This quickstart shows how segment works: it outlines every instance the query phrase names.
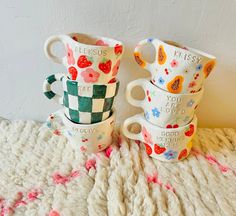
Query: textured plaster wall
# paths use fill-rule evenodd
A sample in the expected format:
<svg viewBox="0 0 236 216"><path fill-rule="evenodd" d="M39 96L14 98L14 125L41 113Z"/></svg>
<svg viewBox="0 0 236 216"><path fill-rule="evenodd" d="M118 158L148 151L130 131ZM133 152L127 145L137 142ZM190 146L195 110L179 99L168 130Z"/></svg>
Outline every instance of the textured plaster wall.
<svg viewBox="0 0 236 216"><path fill-rule="evenodd" d="M124 95L126 83L136 78L148 76L148 72L143 71L135 62L132 54L134 46L139 40L149 37L156 37L164 39L174 40L189 46L201 49L218 57L218 66L206 82L204 98L198 110L200 126L209 127L236 127L236 62L235 58L236 42L236 0L148 0L144 1L138 0L116 1L102 0L98 1L86 0L43 0L39 1L33 0L0 0L0 23L1 27L0 42L0 116L12 119L31 119L43 121L49 113L61 107L46 99L41 92L42 83L45 77L50 74L64 71L64 67L47 60L43 52L43 45L46 38L53 34L75 32L83 32L111 37L124 41L126 49L119 75L121 86L116 105L120 122L129 116L140 111L140 109L131 107L125 100Z"/></svg>

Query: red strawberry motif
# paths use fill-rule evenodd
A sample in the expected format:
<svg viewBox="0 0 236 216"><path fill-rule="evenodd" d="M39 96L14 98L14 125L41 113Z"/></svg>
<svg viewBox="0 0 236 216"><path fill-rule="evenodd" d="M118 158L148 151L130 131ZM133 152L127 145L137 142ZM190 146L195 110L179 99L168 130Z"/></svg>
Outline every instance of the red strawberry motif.
<svg viewBox="0 0 236 216"><path fill-rule="evenodd" d="M154 152L157 154L161 154L165 152L166 150L166 148L164 147L159 146L156 144L154 144Z"/></svg>
<svg viewBox="0 0 236 216"><path fill-rule="evenodd" d="M82 142L87 142L88 140L89 139L84 139L86 138L82 139Z"/></svg>
<svg viewBox="0 0 236 216"><path fill-rule="evenodd" d="M101 149L102 147L101 143L100 145L99 143L98 148Z"/></svg>
<svg viewBox="0 0 236 216"><path fill-rule="evenodd" d="M78 73L76 68L72 66L68 68L69 73L71 74L71 78L72 80L76 80Z"/></svg>
<svg viewBox="0 0 236 216"><path fill-rule="evenodd" d="M118 55L122 54L123 49L122 45L116 44L114 48L114 51L116 55Z"/></svg>
<svg viewBox="0 0 236 216"><path fill-rule="evenodd" d="M180 160L186 157L187 157L187 152L188 154L187 149L185 149L181 151L178 157L178 160Z"/></svg>
<svg viewBox="0 0 236 216"><path fill-rule="evenodd" d="M111 60L106 59L104 58L102 62L100 62L98 66L100 70L106 74L107 74L111 71L111 67L112 63Z"/></svg>
<svg viewBox="0 0 236 216"><path fill-rule="evenodd" d="M167 128L178 128L180 126L178 124L174 124L173 126L170 124L165 127Z"/></svg>
<svg viewBox="0 0 236 216"><path fill-rule="evenodd" d="M116 82L116 78L115 77L111 79L108 83L115 83Z"/></svg>
<svg viewBox="0 0 236 216"><path fill-rule="evenodd" d="M153 154L152 153L152 149L149 145L145 143L146 153L149 155Z"/></svg>
<svg viewBox="0 0 236 216"><path fill-rule="evenodd" d="M152 97L148 96L148 101L151 102L151 98Z"/></svg>
<svg viewBox="0 0 236 216"><path fill-rule="evenodd" d="M185 135L189 137L192 136L193 132L194 134L194 126L192 123L189 127L189 131L188 129L185 133Z"/></svg>
<svg viewBox="0 0 236 216"><path fill-rule="evenodd" d="M84 55L81 55L78 60L77 63L77 64L79 68L84 68L88 67L92 65L93 61L92 57L88 57Z"/></svg>

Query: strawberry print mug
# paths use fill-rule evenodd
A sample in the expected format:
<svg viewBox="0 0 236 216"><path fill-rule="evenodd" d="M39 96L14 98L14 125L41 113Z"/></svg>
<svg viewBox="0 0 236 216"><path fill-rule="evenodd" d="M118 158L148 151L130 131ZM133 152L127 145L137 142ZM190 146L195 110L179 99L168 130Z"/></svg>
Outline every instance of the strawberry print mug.
<svg viewBox="0 0 236 216"><path fill-rule="evenodd" d="M74 149L82 152L91 153L95 153L103 150L109 146L112 142L112 136L114 128L115 118L115 110L113 110L112 115L107 119L105 121L94 124L77 124L70 121L65 115L63 110L60 110L51 114L48 118L46 122L47 127L56 135L63 135L67 138Z"/></svg>
<svg viewBox="0 0 236 216"><path fill-rule="evenodd" d="M204 90L202 89L196 93L190 94L175 94L165 91L154 85L147 79L139 79L131 82L127 85L126 92L126 98L128 102L132 105L137 107L141 107L144 111L145 118L150 122L160 127L169 128L177 128L187 124L193 119L194 113L202 97ZM142 100L138 100L133 98L131 93L134 87L139 86L143 89L146 97Z"/></svg>
<svg viewBox="0 0 236 216"><path fill-rule="evenodd" d="M78 81L82 83L109 83L114 82L119 69L120 62L123 54L124 48L122 43L113 39L102 37L78 33L73 33L66 35L62 35L52 36L47 39L44 46L44 50L47 57L57 63L62 64L66 67L68 72L71 79ZM66 52L66 56L61 58L56 56L52 53L52 47L56 42L60 42L64 45Z"/></svg>
<svg viewBox="0 0 236 216"><path fill-rule="evenodd" d="M143 114L138 114L129 118L124 121L122 129L125 136L129 138L134 140L138 140L144 143L146 150L147 154L152 157L159 160L169 162L174 162L179 161L187 157L190 152L192 145L191 141L196 132L197 126L197 118L195 114L194 119L188 124L184 126L176 128L167 128L169 129L159 127L154 125L146 120ZM138 123L141 127L141 132L137 133L133 133L129 131L128 127L134 123Z"/></svg>
<svg viewBox="0 0 236 216"><path fill-rule="evenodd" d="M162 89L174 94L185 93L194 93L200 90L202 87L206 78L208 77L214 67L216 63L216 58L213 56L192 48L182 46L174 42L169 41L165 42L158 39L149 38L139 42L134 51L134 56L137 63L143 68L147 69L151 73L152 81L155 85ZM154 46L156 53L154 62L150 63L144 60L141 55L141 49L145 44L150 44Z"/></svg>

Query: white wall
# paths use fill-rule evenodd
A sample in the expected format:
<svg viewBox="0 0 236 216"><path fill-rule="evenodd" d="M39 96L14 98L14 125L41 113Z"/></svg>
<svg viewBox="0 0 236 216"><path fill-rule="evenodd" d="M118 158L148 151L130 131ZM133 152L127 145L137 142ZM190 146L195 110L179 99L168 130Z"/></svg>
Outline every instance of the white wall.
<svg viewBox="0 0 236 216"><path fill-rule="evenodd" d="M43 121L49 113L60 107L46 99L41 92L41 88L44 78L50 74L64 71L63 66L55 64L47 59L43 52L43 45L46 38L51 35L60 33L79 32L108 36L121 40L125 43L126 49L119 75L121 87L116 104L120 121L140 110L131 106L125 101L124 94L126 84L133 79L147 76L148 72L143 72L135 62L132 54L134 46L139 40L149 37L157 37L163 39L174 40L189 46L201 49L214 55L218 58L218 67L210 76L206 83L204 98L198 111L200 126L209 127L236 127L236 34L236 0L230 0L137 0L115 1L107 0L94 1L88 0L0 0L0 24L1 28L0 41L0 116L12 119L31 119Z"/></svg>

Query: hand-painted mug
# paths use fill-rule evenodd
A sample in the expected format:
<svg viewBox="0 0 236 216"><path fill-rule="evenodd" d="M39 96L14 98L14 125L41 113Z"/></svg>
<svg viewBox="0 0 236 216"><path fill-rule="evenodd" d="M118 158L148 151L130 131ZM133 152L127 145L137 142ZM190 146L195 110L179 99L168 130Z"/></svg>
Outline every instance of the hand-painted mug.
<svg viewBox="0 0 236 216"><path fill-rule="evenodd" d="M200 102L204 91L203 89L193 94L175 94L167 92L152 84L149 80L145 79L139 79L131 82L127 85L126 92L126 98L129 103L134 106L141 107L144 111L145 118L150 122L160 127L171 128L176 128L188 124L193 118L195 110ZM134 99L131 94L132 91L135 86L140 86L143 90L145 94L145 99L141 100Z"/></svg>
<svg viewBox="0 0 236 216"><path fill-rule="evenodd" d="M78 81L82 83L109 83L114 82L119 69L120 61L122 57L124 49L122 43L113 39L102 37L84 34L78 33L70 33L72 34L53 36L49 37L45 43L44 48L45 53L47 57L57 63L65 65L67 69L71 79ZM67 54L62 58L55 56L52 52L52 45L57 42L61 42L64 46Z"/></svg>
<svg viewBox="0 0 236 216"><path fill-rule="evenodd" d="M80 123L85 124L95 123L103 121L109 117L113 106L114 99L118 92L119 86L119 80L114 83L106 84L86 84L80 83L76 81L70 80L66 75L62 73L58 73L47 77L43 84L43 90L44 94L47 98L56 102L64 106L64 111L67 117L72 121L76 123ZM55 93L51 89L51 85L57 81L61 81L63 85L64 96L61 96Z"/></svg>
<svg viewBox="0 0 236 216"><path fill-rule="evenodd" d="M124 121L122 129L125 136L131 139L138 140L145 143L146 150L147 154L156 159L163 161L168 161L172 162L181 160L187 157L192 147L191 142L192 139L195 134L197 126L197 119L196 114L192 121L188 124L184 126L177 128L167 128L169 129L159 127L154 125L146 120L143 114L139 114L129 118ZM141 127L141 132L136 134L129 131L128 128L132 123L138 123Z"/></svg>
<svg viewBox="0 0 236 216"><path fill-rule="evenodd" d="M114 128L115 118L115 111L113 110L111 116L107 119L105 121L94 124L77 124L70 121L65 115L63 110L59 110L49 116L46 122L47 127L56 135L64 135L69 141L73 148L82 152L91 153L95 153L103 150L109 146L112 142L112 136Z"/></svg>
<svg viewBox="0 0 236 216"><path fill-rule="evenodd" d="M213 56L192 48L186 47L181 46L174 42L164 42L157 39L146 39L139 42L135 49L134 54L136 62L143 68L147 69L151 74L153 83L160 88L172 93L178 94L181 93L194 93L198 91L203 87L204 81L208 76L214 67L216 63L216 58ZM156 53L154 62L149 63L143 59L141 55L140 50L145 44L151 44L154 46Z"/></svg>

